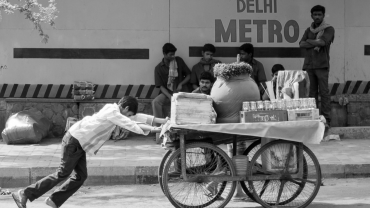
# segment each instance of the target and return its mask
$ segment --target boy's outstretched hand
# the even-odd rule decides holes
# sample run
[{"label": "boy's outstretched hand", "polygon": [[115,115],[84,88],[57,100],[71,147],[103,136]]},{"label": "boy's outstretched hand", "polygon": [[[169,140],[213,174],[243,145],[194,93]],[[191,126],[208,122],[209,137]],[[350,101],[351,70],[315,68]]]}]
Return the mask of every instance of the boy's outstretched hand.
[{"label": "boy's outstretched hand", "polygon": [[161,127],[152,127],[154,128],[150,131],[153,133],[160,133],[162,129]]}]

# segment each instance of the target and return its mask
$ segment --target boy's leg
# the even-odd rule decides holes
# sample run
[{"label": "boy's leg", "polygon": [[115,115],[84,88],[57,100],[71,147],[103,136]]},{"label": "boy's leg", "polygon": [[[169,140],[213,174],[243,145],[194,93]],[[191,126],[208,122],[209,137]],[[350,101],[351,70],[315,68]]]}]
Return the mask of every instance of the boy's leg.
[{"label": "boy's leg", "polygon": [[55,204],[55,205],[59,207],[71,196],[82,186],[84,182],[87,178],[87,169],[86,154],[87,153],[83,152],[77,164],[74,169],[75,171],[75,175],[71,177],[62,185],[49,197]]},{"label": "boy's leg", "polygon": [[24,189],[24,195],[31,201],[32,201],[40,197],[59,183],[68,178],[77,164],[80,158],[84,152],[81,147],[78,141],[74,138],[67,132],[63,138],[62,143],[62,152],[61,163],[57,171],[57,172],[45,177],[34,184],[31,185]]},{"label": "boy's leg", "polygon": [[160,118],[164,118],[163,111],[163,106],[171,101],[162,93],[163,94],[159,94],[152,102],[153,113],[154,117]]}]

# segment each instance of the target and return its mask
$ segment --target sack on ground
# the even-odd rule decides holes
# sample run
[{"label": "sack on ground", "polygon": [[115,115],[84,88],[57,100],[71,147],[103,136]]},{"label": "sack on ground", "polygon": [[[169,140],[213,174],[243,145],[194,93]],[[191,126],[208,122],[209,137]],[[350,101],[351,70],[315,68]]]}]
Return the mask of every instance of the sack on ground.
[{"label": "sack on ground", "polygon": [[36,109],[28,109],[30,110],[25,110],[11,115],[7,120],[5,128],[2,133],[2,137],[4,141],[8,144],[34,144],[39,143],[42,139],[46,137],[51,126],[51,122],[39,111]]}]

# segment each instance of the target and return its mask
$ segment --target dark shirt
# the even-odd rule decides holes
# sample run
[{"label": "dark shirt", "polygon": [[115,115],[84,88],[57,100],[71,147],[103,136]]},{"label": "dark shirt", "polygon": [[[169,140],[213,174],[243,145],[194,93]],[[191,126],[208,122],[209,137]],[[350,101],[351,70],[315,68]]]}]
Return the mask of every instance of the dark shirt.
[{"label": "dark shirt", "polygon": [[[203,64],[199,62],[200,63],[195,64],[192,69],[190,83],[199,86],[199,84],[201,73],[203,73],[205,71],[204,68],[204,64]],[[214,77],[213,67],[210,67],[209,73],[210,72]],[[218,63],[221,63],[219,60]]]},{"label": "dark shirt", "polygon": [[252,77],[259,87],[259,85],[261,82],[266,82],[267,80],[263,65],[262,64],[262,63],[254,59],[253,58],[252,63],[248,63],[252,66],[253,70]]},{"label": "dark shirt", "polygon": [[[251,74],[251,78],[255,81],[260,91],[261,98],[264,92],[264,90],[260,83],[263,83],[267,81],[267,80],[264,68],[262,64],[258,61],[254,59],[252,59],[252,63],[248,63],[252,66],[253,70],[253,73]],[[266,87],[265,84],[264,86]]]},{"label": "dark shirt", "polygon": [[210,90],[207,92],[205,92],[201,91],[200,87],[198,87],[198,88],[192,91],[192,93],[196,93],[210,95]]},{"label": "dark shirt", "polygon": [[[161,86],[165,87],[172,95],[173,92],[168,89],[167,86],[168,79],[169,73],[169,67],[165,64],[163,58],[162,60],[155,68],[155,84],[157,88],[161,87]],[[177,64],[178,68],[177,69],[178,73],[178,77],[175,80],[174,85],[174,89],[176,89],[178,85],[178,84],[182,82],[186,76],[191,74],[190,70],[185,63],[182,58],[178,57],[175,57]],[[182,89],[181,91],[185,92],[189,92],[190,86],[189,87],[187,83],[185,84],[184,84]]]},{"label": "dark shirt", "polygon": [[[330,67],[330,55],[329,57],[330,46],[334,39],[334,37],[335,31],[333,27],[329,27],[324,30],[324,34],[319,38],[325,42],[325,46],[320,47],[319,51],[314,50],[314,48],[306,48],[305,60],[304,61],[303,70],[314,69],[329,69]],[[310,28],[307,28],[301,40],[301,41],[305,41],[309,39],[314,40],[316,40],[317,33],[315,34],[311,32]]]}]

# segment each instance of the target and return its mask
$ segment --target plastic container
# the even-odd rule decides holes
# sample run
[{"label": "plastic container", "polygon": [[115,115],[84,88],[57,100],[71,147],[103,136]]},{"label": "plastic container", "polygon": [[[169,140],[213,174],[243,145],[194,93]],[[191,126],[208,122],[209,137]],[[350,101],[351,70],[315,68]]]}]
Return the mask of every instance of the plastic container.
[{"label": "plastic container", "polygon": [[248,156],[242,155],[235,155],[237,156],[233,156],[232,160],[234,165],[236,169],[236,172],[238,176],[246,176],[247,172],[247,168],[249,161],[249,160]]}]

